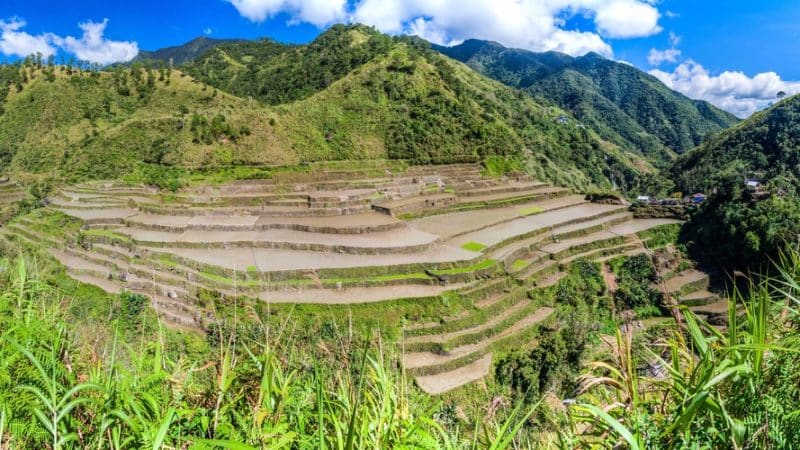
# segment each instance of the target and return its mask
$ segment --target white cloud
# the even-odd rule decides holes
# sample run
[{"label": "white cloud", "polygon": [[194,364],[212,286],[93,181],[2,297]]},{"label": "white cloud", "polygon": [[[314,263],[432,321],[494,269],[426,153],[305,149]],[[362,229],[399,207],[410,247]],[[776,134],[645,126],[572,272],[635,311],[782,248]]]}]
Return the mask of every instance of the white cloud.
[{"label": "white cloud", "polygon": [[682,37],[671,31],[670,31],[668,35],[669,40],[672,48],[674,48],[678,46],[681,42],[682,41]]},{"label": "white cloud", "polygon": [[56,49],[50,42],[53,36],[46,34],[35,36],[21,30],[27,25],[24,20],[15,17],[5,21],[0,19],[0,53],[11,56],[26,57],[38,53],[42,54],[44,57],[48,57],[56,53]]},{"label": "white cloud", "polygon": [[777,92],[783,91],[790,94],[800,93],[800,82],[782,80],[779,75],[773,72],[760,73],[752,77],[738,71],[725,71],[717,75],[713,75],[700,64],[692,60],[687,60],[675,68],[673,72],[667,72],[657,69],[652,69],[649,73],[659,79],[669,87],[693,98],[705,100],[740,117],[744,118],[776,101]]},{"label": "white cloud", "polygon": [[669,32],[668,37],[671,48],[660,50],[653,48],[650,49],[648,56],[648,63],[652,66],[656,67],[666,63],[677,63],[682,53],[677,47],[681,42],[682,37],[673,32]]},{"label": "white cloud", "polygon": [[207,36],[208,36],[213,34],[213,29],[211,28],[206,28],[203,30],[203,34]]},{"label": "white cloud", "polygon": [[596,11],[595,22],[599,30],[603,35],[613,38],[628,38],[653,35],[661,31],[658,21],[660,15],[658,11],[652,4],[636,0],[616,0],[609,2],[602,2]]},{"label": "white cloud", "polygon": [[666,62],[672,63],[676,63],[681,55],[681,51],[677,49],[673,48],[664,50],[658,50],[653,48],[649,52],[648,57],[648,61],[651,66],[658,66]]},{"label": "white cloud", "polygon": [[307,22],[319,27],[325,26],[345,18],[345,12],[347,4],[347,0],[227,0],[238,10],[241,15],[255,22],[261,22],[280,13],[285,13],[290,16],[292,22]]},{"label": "white cloud", "polygon": [[60,48],[82,60],[94,63],[105,64],[128,61],[137,55],[139,50],[136,42],[107,40],[104,36],[105,29],[108,23],[108,18],[99,23],[90,21],[77,25],[82,29],[83,33],[79,39],[71,36],[61,37],[52,33],[43,33],[39,35],[32,35],[22,30],[26,24],[24,20],[17,18],[13,18],[6,21],[0,20],[0,53],[11,56],[25,57],[33,54],[40,53],[45,57],[53,55]]},{"label": "white cloud", "polygon": [[[384,32],[395,34],[401,33],[414,34],[439,44],[453,44],[468,38],[477,38],[497,41],[507,46],[523,48],[536,51],[556,50],[578,56],[593,51],[608,56],[613,54],[611,47],[603,38],[628,38],[653,35],[661,31],[658,21],[661,15],[652,0],[359,0],[350,4],[345,0],[227,0],[246,18],[258,22],[281,13],[287,14],[292,22],[307,22],[321,27],[336,22],[357,22],[372,25]],[[595,30],[581,31],[565,28],[565,22],[578,14],[593,21]]]},{"label": "white cloud", "polygon": [[108,18],[100,22],[89,21],[78,25],[83,31],[83,35],[79,38],[69,36],[56,39],[56,43],[66,51],[75,55],[78,59],[101,64],[108,64],[128,61],[134,58],[139,52],[137,42],[108,40],[104,36],[105,29],[108,23]]}]

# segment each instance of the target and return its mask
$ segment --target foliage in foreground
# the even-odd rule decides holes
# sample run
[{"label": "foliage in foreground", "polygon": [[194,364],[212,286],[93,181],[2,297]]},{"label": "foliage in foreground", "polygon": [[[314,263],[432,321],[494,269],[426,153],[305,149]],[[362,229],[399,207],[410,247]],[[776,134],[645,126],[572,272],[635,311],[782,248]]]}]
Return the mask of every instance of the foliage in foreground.
[{"label": "foliage in foreground", "polygon": [[[403,374],[391,369],[382,347],[341,339],[341,365],[333,367],[316,362],[303,362],[282,329],[262,331],[272,339],[253,341],[220,334],[217,347],[205,361],[168,349],[163,329],[150,338],[136,330],[144,330],[148,318],[139,295],[122,295],[120,304],[111,310],[110,340],[89,342],[66,317],[72,301],[30,275],[21,259],[13,265],[4,260],[0,301],[0,448],[96,449],[183,448],[275,449],[454,448],[509,448],[527,418],[521,404],[503,420],[476,420],[480,425],[462,442],[457,430],[446,430],[434,420],[434,410],[407,390]],[[263,342],[281,342],[271,346]]]},{"label": "foliage in foreground", "polygon": [[800,439],[800,387],[798,340],[800,322],[796,307],[800,302],[800,254],[793,250],[783,258],[779,268],[780,278],[753,282],[748,293],[735,292],[729,304],[727,329],[717,329],[684,308],[677,316],[682,322],[675,332],[644,351],[644,356],[637,356],[630,335],[617,334],[613,355],[608,360],[591,363],[587,373],[579,379],[578,397],[570,410],[572,429],[562,434],[562,444],[572,448],[617,447],[635,449],[712,448],[796,448]]},{"label": "foliage in foreground", "polygon": [[[589,364],[587,373],[577,379],[576,399],[531,414],[539,405],[538,396],[573,385],[568,376],[581,358],[573,358],[564,333],[553,333],[544,348],[566,350],[564,362],[536,353],[554,376],[538,374],[539,386],[517,386],[516,397],[525,400],[512,410],[475,418],[471,423],[442,421],[442,409],[410,388],[402,372],[393,369],[391,351],[377,336],[334,336],[324,343],[336,364],[308,358],[308,351],[289,338],[289,321],[263,328],[259,338],[244,338],[218,329],[211,349],[174,348],[173,331],[153,329],[154,318],[139,295],[122,295],[110,309],[103,327],[87,333],[68,313],[80,299],[71,299],[29,274],[24,263],[3,261],[0,275],[0,448],[90,449],[183,448],[205,449],[354,448],[477,449],[534,448],[546,439],[542,429],[556,429],[561,449],[590,448],[668,449],[689,448],[793,448],[800,439],[800,355],[798,351],[800,286],[800,254],[790,251],[781,262],[778,279],[759,282],[747,293],[737,293],[730,305],[728,330],[717,330],[685,310],[675,314],[681,324],[639,349],[630,336],[618,335],[609,359]],[[559,302],[580,311],[594,303],[601,280],[594,265],[580,264],[573,270],[592,282],[558,289]],[[565,322],[579,327],[564,327],[566,334],[580,331],[578,316],[572,315]],[[630,274],[646,272],[642,265],[631,263]]]}]

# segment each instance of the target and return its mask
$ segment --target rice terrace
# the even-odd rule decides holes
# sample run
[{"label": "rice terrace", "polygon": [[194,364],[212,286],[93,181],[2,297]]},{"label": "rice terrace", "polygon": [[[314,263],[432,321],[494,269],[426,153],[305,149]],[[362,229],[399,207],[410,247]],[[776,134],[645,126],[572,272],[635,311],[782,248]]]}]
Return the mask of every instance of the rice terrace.
[{"label": "rice terrace", "polygon": [[[271,178],[191,188],[168,194],[143,186],[97,181],[62,188],[40,215],[10,223],[7,230],[23,241],[44,242],[71,277],[115,294],[127,290],[148,296],[159,315],[170,325],[202,331],[214,319],[213,311],[198,298],[201,291],[212,291],[223,297],[277,304],[305,303],[345,305],[406,300],[435,303],[448,296],[464,299],[463,310],[450,316],[401,318],[405,344],[402,364],[426,393],[439,394],[483,378],[490,371],[492,350],[536,342],[537,328],[554,313],[553,305],[535,292],[556,285],[576,259],[603,261],[615,256],[648,253],[648,235],[679,222],[672,219],[636,219],[626,205],[593,203],[567,189],[536,181],[519,172],[496,178],[482,176],[480,164],[403,167],[376,163],[361,169],[312,169],[304,173],[278,172]],[[695,279],[679,273],[666,284],[675,293]],[[58,222],[59,236],[47,233]]]},{"label": "rice terrace", "polygon": [[797,449],[800,438],[800,83],[796,4],[779,0],[734,3],[636,0],[422,2],[411,0],[156,2],[31,2],[0,3],[0,450],[312,450],[570,450]]}]

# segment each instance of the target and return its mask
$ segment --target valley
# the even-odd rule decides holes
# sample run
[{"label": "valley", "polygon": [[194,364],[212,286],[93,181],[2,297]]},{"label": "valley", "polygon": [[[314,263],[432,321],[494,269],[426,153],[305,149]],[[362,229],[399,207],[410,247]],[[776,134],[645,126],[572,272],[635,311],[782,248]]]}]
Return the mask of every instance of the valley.
[{"label": "valley", "polygon": [[370,26],[333,24],[305,44],[203,37],[106,66],[31,55],[0,68],[0,448],[107,448],[256,449],[277,448],[493,448],[789,448],[798,438],[797,304],[800,300],[799,97],[790,96],[743,121],[705,101],[690,99],[641,69],[591,52],[581,56],[514,49],[475,38],[447,48],[413,36],[387,35]]}]

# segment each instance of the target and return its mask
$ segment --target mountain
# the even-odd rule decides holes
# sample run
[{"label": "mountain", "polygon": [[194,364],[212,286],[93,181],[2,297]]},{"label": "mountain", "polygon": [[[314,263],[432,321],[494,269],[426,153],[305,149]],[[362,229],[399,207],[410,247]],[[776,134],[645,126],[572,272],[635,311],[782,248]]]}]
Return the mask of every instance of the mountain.
[{"label": "mountain", "polygon": [[307,97],[325,88],[365,63],[387,55],[394,45],[394,39],[364,26],[347,27],[339,25],[331,28],[307,45],[288,45],[265,39],[256,41],[234,42],[218,46],[183,67],[186,72],[203,81],[218,88],[242,97],[251,97],[272,105],[290,102]]},{"label": "mountain", "polygon": [[[574,122],[559,123],[561,116],[571,116],[546,101],[540,101],[481,76],[465,66],[430,49],[429,43],[413,38],[392,38],[365,26],[336,25],[307,45],[286,45],[267,40],[222,44],[182,68],[196,78],[221,90],[276,106],[314,104],[313,110],[326,114],[320,120],[337,122],[336,129],[369,126],[376,132],[389,157],[409,159],[422,162],[440,162],[481,158],[488,154],[513,155],[534,154],[529,159],[543,177],[559,178],[562,182],[584,184],[588,180],[612,179],[621,186],[631,185],[631,174],[648,167],[638,156],[625,153]],[[576,168],[552,170],[546,168],[567,164]]]},{"label": "mountain", "polygon": [[734,176],[738,181],[748,177],[760,178],[764,183],[780,179],[800,188],[800,96],[794,96],[786,99],[768,109],[755,114],[738,125],[715,136],[694,150],[683,155],[676,160],[671,170],[672,178],[676,181],[677,187],[687,192],[712,189],[720,177],[726,174]]},{"label": "mountain", "polygon": [[9,67],[8,92],[0,119],[0,168],[19,180],[35,180],[43,186],[64,181],[118,177],[152,167],[160,171],[252,165],[292,165],[325,160],[403,159],[416,163],[443,163],[483,160],[497,155],[524,163],[534,176],[563,185],[586,189],[616,185],[628,189],[648,167],[644,161],[599,138],[591,129],[577,125],[569,113],[483,76],[414,39],[389,37],[363,26],[334,26],[307,46],[284,45],[269,41],[220,43],[181,71],[167,68],[117,67],[98,72],[28,63]]},{"label": "mountain", "polygon": [[171,61],[175,65],[181,65],[194,60],[218,45],[231,42],[239,42],[242,40],[234,39],[218,39],[202,36],[178,46],[168,47],[153,51],[142,51],[135,57],[133,61],[158,61],[168,63]]},{"label": "mountain", "polygon": [[278,139],[271,127],[257,126],[269,114],[265,109],[241,99],[214,91],[176,70],[117,67],[110,71],[87,71],[69,68],[25,64],[15,67],[17,76],[3,104],[4,113],[0,117],[0,165],[3,171],[26,184],[38,182],[43,185],[94,178],[115,178],[131,172],[143,163],[171,166],[194,166],[227,164],[236,159],[266,160],[276,148],[285,145],[273,143]]},{"label": "mountain", "polygon": [[[678,189],[686,193],[701,191],[710,194],[683,228],[682,235],[694,257],[731,271],[737,270],[762,274],[770,272],[775,261],[779,261],[788,246],[796,247],[800,229],[800,108],[800,95],[784,100],[710,139],[697,148],[679,157],[671,169],[672,177]],[[744,184],[749,178],[755,178],[763,185],[754,189]]]},{"label": "mountain", "polygon": [[593,53],[578,58],[555,52],[537,53],[523,50],[506,48],[497,43],[478,40],[468,40],[454,47],[433,46],[437,51],[467,64],[478,72],[511,86],[552,101],[575,115],[581,122],[597,131],[601,137],[630,151],[642,153],[654,161],[669,161],[674,153],[682,153],[695,147],[707,136],[725,129],[738,122],[736,117],[705,102],[693,100],[668,88],[657,79],[630,65],[609,60]]}]

